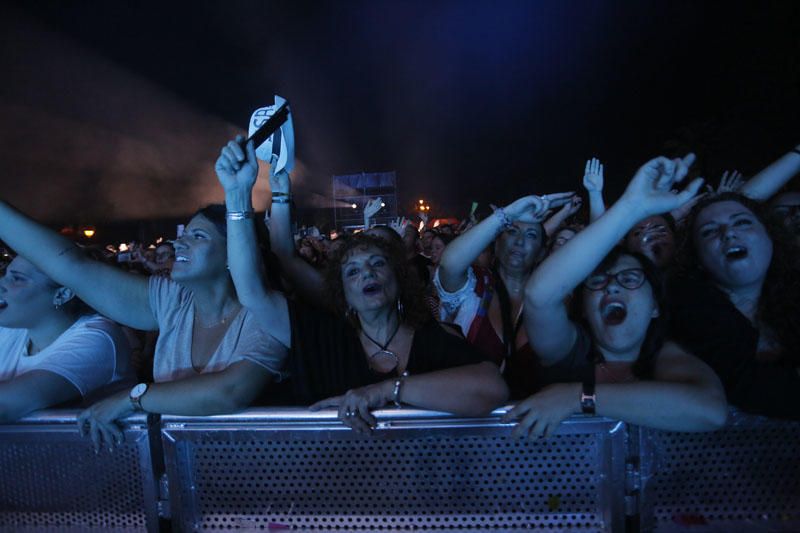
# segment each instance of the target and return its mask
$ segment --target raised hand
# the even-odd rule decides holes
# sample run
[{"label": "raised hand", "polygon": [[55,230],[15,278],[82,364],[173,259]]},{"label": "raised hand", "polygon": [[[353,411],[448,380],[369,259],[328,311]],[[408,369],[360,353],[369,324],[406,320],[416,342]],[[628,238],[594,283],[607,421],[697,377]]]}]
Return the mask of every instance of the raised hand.
[{"label": "raised hand", "polygon": [[410,220],[409,220],[402,216],[402,220],[399,216],[396,220],[390,222],[388,226],[392,229],[402,237],[404,236],[405,231],[406,227],[410,224]]},{"label": "raised hand", "polygon": [[561,211],[564,215],[564,219],[568,218],[574,215],[581,209],[582,205],[582,198],[578,195],[574,195],[569,202],[565,204],[561,209]]},{"label": "raised hand", "polygon": [[378,197],[367,202],[364,208],[364,224],[365,228],[368,228],[370,219],[378,212],[379,212],[382,206],[382,198]]},{"label": "raised hand", "polygon": [[626,189],[621,199],[637,211],[637,216],[644,218],[657,214],[667,213],[681,207],[696,195],[703,183],[703,178],[694,179],[683,191],[676,193],[672,192],[673,186],[684,179],[695,159],[695,155],[691,153],[683,158],[671,159],[664,157],[657,157],[644,164],[637,172]]},{"label": "raised hand", "polygon": [[709,194],[709,192],[704,192],[695,196],[690,200],[679,207],[675,209],[673,209],[670,213],[673,218],[676,222],[680,222],[685,219],[697,203]]},{"label": "raised hand", "polygon": [[718,187],[716,191],[717,193],[730,192],[737,192],[747,182],[744,179],[742,174],[735,170],[733,171],[725,171],[722,176]]},{"label": "raised hand", "polygon": [[598,159],[594,158],[586,161],[585,172],[583,179],[583,187],[589,192],[602,192],[604,184],[604,166]]},{"label": "raised hand", "polygon": [[239,135],[235,141],[230,141],[222,148],[221,153],[215,164],[215,171],[222,187],[227,191],[239,189],[246,190],[251,190],[255,183],[258,172],[258,165],[252,141],[248,143],[244,151],[239,143],[244,140],[243,136]]},{"label": "raised hand", "polygon": [[545,219],[549,210],[556,208],[560,208],[569,203],[575,192],[564,192],[545,195],[541,196],[533,195],[523,197],[513,202],[503,209],[505,213],[512,221],[519,221],[525,223],[540,223]]},{"label": "raised hand", "polygon": [[429,220],[428,214],[421,212],[420,211],[418,215],[419,217],[425,225],[427,225]]}]

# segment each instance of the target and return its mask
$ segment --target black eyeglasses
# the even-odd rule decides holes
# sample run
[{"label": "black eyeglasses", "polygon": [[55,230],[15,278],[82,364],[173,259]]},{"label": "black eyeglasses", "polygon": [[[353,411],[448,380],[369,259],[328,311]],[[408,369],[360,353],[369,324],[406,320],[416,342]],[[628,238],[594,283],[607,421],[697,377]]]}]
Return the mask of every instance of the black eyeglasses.
[{"label": "black eyeglasses", "polygon": [[620,286],[626,289],[631,290],[637,289],[643,285],[646,280],[644,270],[640,268],[633,268],[620,271],[614,274],[604,273],[597,273],[592,275],[585,280],[583,284],[586,288],[593,291],[597,291],[605,289],[613,277]]},{"label": "black eyeglasses", "polygon": [[800,205],[777,205],[772,208],[772,211],[775,215],[783,217],[794,216],[800,213]]}]

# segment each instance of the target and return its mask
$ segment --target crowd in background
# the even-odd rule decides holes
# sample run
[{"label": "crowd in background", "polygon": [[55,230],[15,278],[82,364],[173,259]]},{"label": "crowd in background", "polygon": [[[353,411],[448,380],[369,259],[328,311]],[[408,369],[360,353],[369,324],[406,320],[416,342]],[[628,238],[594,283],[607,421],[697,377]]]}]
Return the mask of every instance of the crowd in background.
[{"label": "crowd in background", "polygon": [[0,287],[0,421],[11,421],[42,407],[82,404],[80,426],[100,448],[122,442],[118,421],[134,411],[194,415],[229,413],[253,405],[296,405],[337,409],[342,423],[367,434],[375,427],[374,409],[401,404],[476,417],[511,402],[506,418],[517,423],[514,434],[535,437],[553,435],[562,419],[581,412],[669,430],[702,431],[724,427],[730,404],[746,411],[786,419],[800,419],[800,285],[797,280],[800,237],[800,192],[792,190],[791,178],[800,171],[800,148],[792,149],[750,179],[729,171],[715,184],[696,176],[693,154],[650,159],[630,179],[623,195],[610,206],[604,197],[605,167],[593,158],[564,192],[526,195],[505,206],[494,206],[490,197],[459,224],[429,225],[426,217],[373,226],[380,198],[365,206],[365,227],[333,238],[313,227],[297,229],[289,174],[272,170],[268,176],[272,199],[266,218],[254,214],[251,195],[259,174],[254,150],[237,139],[225,145],[215,165],[226,203],[200,209],[175,240],[100,249],[82,248],[0,201],[0,238],[9,246],[0,255],[4,272]]}]

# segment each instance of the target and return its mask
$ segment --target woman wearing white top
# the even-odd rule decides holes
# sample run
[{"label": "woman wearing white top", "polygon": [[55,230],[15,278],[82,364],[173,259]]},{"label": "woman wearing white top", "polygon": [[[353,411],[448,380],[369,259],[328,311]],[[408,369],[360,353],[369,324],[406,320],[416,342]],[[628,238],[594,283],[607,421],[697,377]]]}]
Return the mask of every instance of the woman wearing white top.
[{"label": "woman wearing white top", "polygon": [[130,348],[119,326],[97,314],[82,314],[86,309],[71,290],[55,283],[25,259],[18,256],[9,265],[0,282],[0,422],[12,422],[33,411],[75,400],[111,383],[133,377],[129,364]]},{"label": "woman wearing white top", "polygon": [[80,415],[78,422],[82,431],[90,435],[97,449],[104,443],[110,448],[122,442],[123,434],[114,422],[137,410],[166,414],[205,415],[233,412],[249,405],[270,381],[281,380],[289,339],[276,339],[253,322],[250,313],[240,305],[226,267],[227,262],[224,208],[206,208],[192,218],[182,236],[175,242],[176,258],[171,279],[134,275],[85,257],[72,242],[31,220],[4,202],[0,201],[0,239],[27,257],[48,276],[74,291],[83,300],[99,312],[120,323],[139,330],[160,330],[154,361],[154,384],[141,383],[95,404]]}]

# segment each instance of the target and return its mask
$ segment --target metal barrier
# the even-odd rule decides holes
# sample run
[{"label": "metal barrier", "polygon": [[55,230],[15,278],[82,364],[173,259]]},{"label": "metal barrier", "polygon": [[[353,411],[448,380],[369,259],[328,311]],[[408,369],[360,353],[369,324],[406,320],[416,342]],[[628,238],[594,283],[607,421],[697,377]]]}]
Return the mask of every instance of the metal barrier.
[{"label": "metal barrier", "polygon": [[492,529],[511,530],[547,529],[622,530],[624,518],[622,494],[624,490],[625,433],[622,423],[593,417],[576,417],[565,422],[555,438],[531,443],[509,439],[509,426],[499,422],[500,410],[485,419],[461,419],[429,411],[399,410],[377,411],[378,427],[370,437],[359,436],[339,423],[331,412],[314,414],[300,409],[272,409],[231,416],[196,418],[163,417],[162,430],[173,521],[181,530],[258,529],[283,526],[303,530]]},{"label": "metal barrier", "polygon": [[77,411],[43,411],[14,424],[0,425],[0,531],[41,531],[46,530],[73,531],[152,531],[158,528],[155,485],[145,416],[131,417],[125,427],[125,443],[112,454],[104,451],[96,455],[89,440],[80,436],[76,422]]},{"label": "metal barrier", "polygon": [[677,433],[640,428],[639,444],[641,457],[640,480],[641,493],[640,508],[642,528],[646,530],[667,531],[689,527],[694,531],[800,531],[800,422],[777,421],[732,410],[726,429],[708,433]]},{"label": "metal barrier", "polygon": [[[174,531],[234,529],[357,530],[457,529],[506,531],[545,530],[622,531],[628,528],[649,531],[800,531],[800,422],[783,422],[732,412],[728,428],[714,433],[672,433],[633,427],[608,419],[576,416],[564,422],[554,438],[531,443],[509,439],[509,426],[500,422],[501,409],[486,418],[464,419],[438,413],[405,409],[377,411],[379,424],[373,435],[363,438],[340,424],[331,412],[311,413],[304,409],[252,409],[240,414],[215,417],[165,417],[148,432],[145,416],[125,420],[126,444],[116,452],[95,455],[89,441],[78,434],[73,411],[45,411],[11,425],[0,426],[0,531],[35,531],[158,531],[160,518],[171,518]],[[154,464],[163,458],[167,466],[159,494]]]}]

